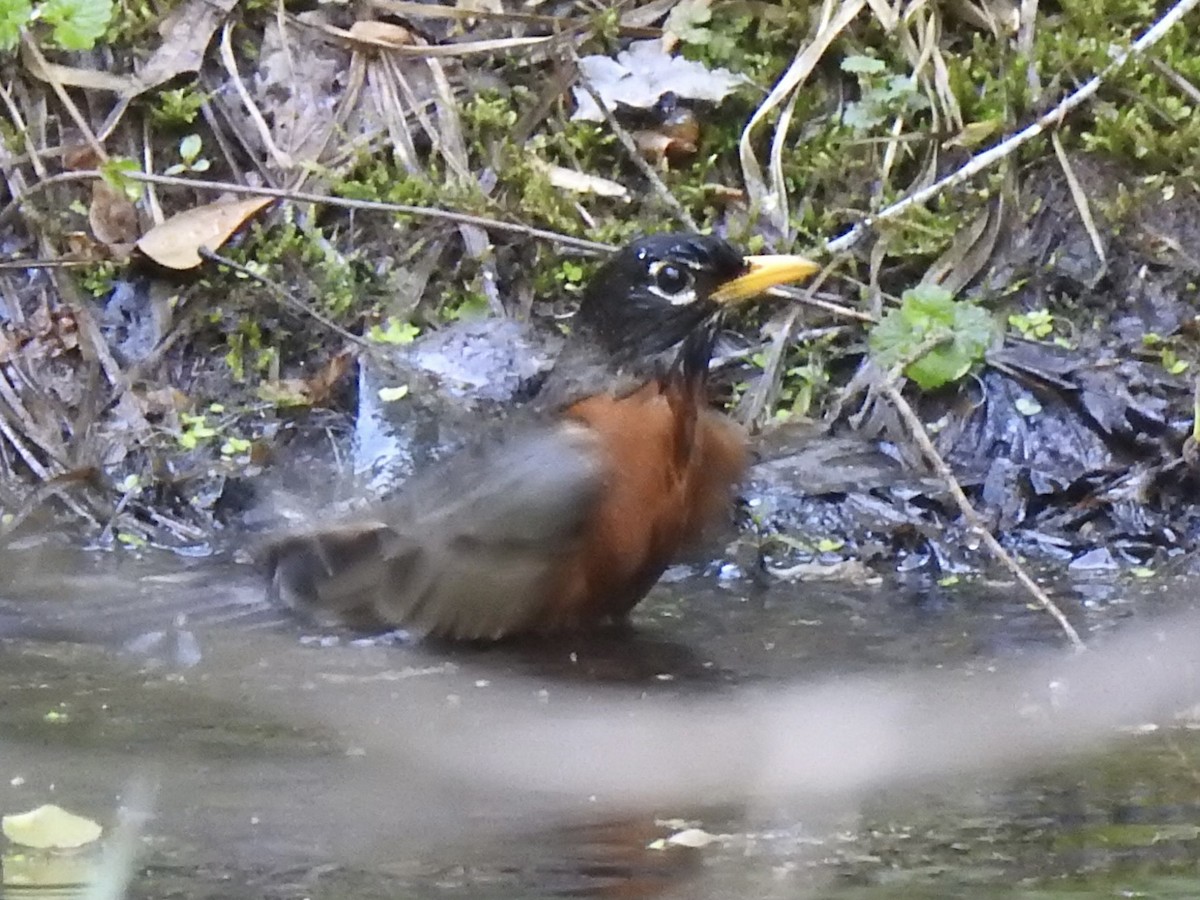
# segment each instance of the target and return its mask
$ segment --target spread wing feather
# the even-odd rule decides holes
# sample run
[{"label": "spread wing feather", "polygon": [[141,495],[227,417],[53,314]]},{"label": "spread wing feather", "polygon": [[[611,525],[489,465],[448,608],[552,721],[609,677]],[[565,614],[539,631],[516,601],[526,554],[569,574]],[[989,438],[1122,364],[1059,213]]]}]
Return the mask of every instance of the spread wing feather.
[{"label": "spread wing feather", "polygon": [[274,599],[320,621],[371,627],[401,627],[423,634],[461,639],[492,639],[534,628],[550,598],[545,594],[558,565],[572,556],[597,502],[603,478],[599,447],[586,428],[565,423],[553,429],[531,429],[504,442],[460,453],[446,465],[410,483],[399,495],[360,519],[282,536],[265,550]]}]

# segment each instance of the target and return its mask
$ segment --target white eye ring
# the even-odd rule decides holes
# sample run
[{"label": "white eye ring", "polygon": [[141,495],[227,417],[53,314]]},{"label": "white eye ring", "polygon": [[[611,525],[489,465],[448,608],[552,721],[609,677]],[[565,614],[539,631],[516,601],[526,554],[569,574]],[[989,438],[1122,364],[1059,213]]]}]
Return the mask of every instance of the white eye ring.
[{"label": "white eye ring", "polygon": [[694,276],[688,267],[664,260],[660,260],[652,263],[647,270],[652,282],[649,286],[650,290],[658,296],[677,306],[689,305],[697,299],[694,283]]}]

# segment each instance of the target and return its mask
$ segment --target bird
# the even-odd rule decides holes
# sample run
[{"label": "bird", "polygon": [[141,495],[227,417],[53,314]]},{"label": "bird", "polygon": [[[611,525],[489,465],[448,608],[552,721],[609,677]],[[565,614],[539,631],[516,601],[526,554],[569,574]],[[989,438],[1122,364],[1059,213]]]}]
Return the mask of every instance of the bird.
[{"label": "bird", "polygon": [[411,478],[395,495],[350,518],[274,535],[261,550],[271,599],[314,623],[365,629],[399,629],[427,638],[481,642],[576,631],[625,620],[673,561],[729,510],[734,487],[748,464],[747,436],[741,427],[709,404],[706,387],[710,359],[729,312],[775,286],[807,278],[819,270],[818,264],[798,254],[746,255],[718,236],[665,232],[636,239],[606,259],[585,286],[565,344],[535,396],[501,430]]}]

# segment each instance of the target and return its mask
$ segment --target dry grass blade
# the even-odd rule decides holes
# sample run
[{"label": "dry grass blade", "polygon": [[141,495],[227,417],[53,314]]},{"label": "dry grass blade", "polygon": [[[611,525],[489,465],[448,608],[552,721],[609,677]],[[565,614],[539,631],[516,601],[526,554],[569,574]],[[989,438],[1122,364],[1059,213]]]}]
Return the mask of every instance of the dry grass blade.
[{"label": "dry grass blade", "polygon": [[31,33],[23,32],[21,38],[22,57],[28,66],[38,70],[44,75],[44,79],[51,87],[73,122],[98,158],[106,162],[109,156],[97,139],[86,119],[65,89],[63,83],[55,80],[47,62]]},{"label": "dry grass blade", "polygon": [[354,57],[355,64],[363,67],[366,86],[377,113],[387,129],[392,151],[407,173],[414,175],[421,171],[420,159],[409,128],[403,104],[398,93],[399,89],[390,67],[386,63],[382,65],[357,52]]},{"label": "dry grass blade", "polygon": [[20,424],[19,419],[15,422],[9,420],[12,415],[6,404],[0,407],[0,433],[39,480],[46,481],[52,477],[50,472],[28,445],[22,436],[22,432],[14,428],[14,424]]},{"label": "dry grass blade", "polygon": [[39,80],[52,85],[56,84],[123,95],[139,89],[136,79],[99,70],[86,69],[50,62],[43,57],[35,56],[23,43],[22,48],[22,61],[29,74]]},{"label": "dry grass blade", "polygon": [[923,282],[939,284],[955,295],[982,272],[994,251],[1005,216],[1006,203],[1002,195],[973,219],[966,228],[959,230],[945,252],[931,265],[922,278]]},{"label": "dry grass blade", "polygon": [[1064,174],[1072,199],[1076,206],[1089,239],[1100,263],[1096,272],[1092,277],[1096,284],[1102,279],[1108,267],[1107,253],[1091,212],[1091,206],[1070,162],[1062,143],[1059,133],[1057,131],[1051,134],[1051,143]]},{"label": "dry grass blade", "polygon": [[[435,58],[425,58],[424,63],[428,70],[434,87],[434,99],[437,124],[436,133],[431,136],[446,162],[456,182],[465,189],[475,187],[476,180],[472,172],[464,134],[453,89],[442,62]],[[496,269],[492,244],[488,232],[477,224],[460,222],[459,230],[469,257],[481,262],[484,269],[481,286],[493,314],[504,315],[506,311],[498,289],[499,278]]]},{"label": "dry grass blade", "polygon": [[[26,152],[36,175],[40,181],[44,181],[49,175],[41,156],[21,113],[20,107],[15,101],[6,85],[0,84],[0,96],[9,114],[12,123],[24,144]],[[10,165],[9,160],[15,155],[6,146],[7,138],[0,133],[0,151],[3,151],[3,168],[9,187],[10,195],[15,198],[22,195],[25,183],[24,177],[15,165]]]},{"label": "dry grass blade", "polygon": [[260,138],[277,166],[284,171],[291,169],[294,163],[291,157],[276,145],[271,130],[258,107],[254,102],[240,75],[231,42],[232,23],[227,23],[222,30],[220,49],[222,62],[247,112],[259,133]]},{"label": "dry grass blade", "polygon": [[[743,130],[739,143],[739,156],[745,182],[753,203],[769,218],[776,228],[783,230],[787,219],[786,185],[781,166],[772,165],[770,188],[768,188],[753,148],[753,134],[762,123],[801,86],[832,43],[857,16],[866,4],[866,0],[843,0],[836,12],[830,16],[830,0],[826,0],[820,26],[814,39],[797,54],[790,66],[755,112]],[[771,160],[782,159],[782,150],[774,149],[786,142],[786,129],[780,128],[773,137]]]},{"label": "dry grass blade", "polygon": [[[422,58],[454,58],[475,55],[493,54],[520,49],[543,48],[560,39],[556,36],[500,38],[451,44],[414,46],[387,45],[387,49],[402,56]],[[331,35],[350,42],[364,43],[362,39],[351,32],[331,25],[314,26]]]}]

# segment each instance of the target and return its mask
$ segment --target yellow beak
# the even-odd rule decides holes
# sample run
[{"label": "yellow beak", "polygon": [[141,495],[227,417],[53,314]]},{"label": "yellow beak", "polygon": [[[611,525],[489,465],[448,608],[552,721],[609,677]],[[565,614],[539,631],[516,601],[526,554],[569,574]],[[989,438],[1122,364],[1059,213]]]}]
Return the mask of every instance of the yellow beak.
[{"label": "yellow beak", "polygon": [[732,305],[758,296],[769,288],[808,277],[820,271],[820,265],[804,257],[793,255],[762,255],[744,257],[749,270],[743,274],[723,283],[712,293],[711,298],[718,303]]}]

